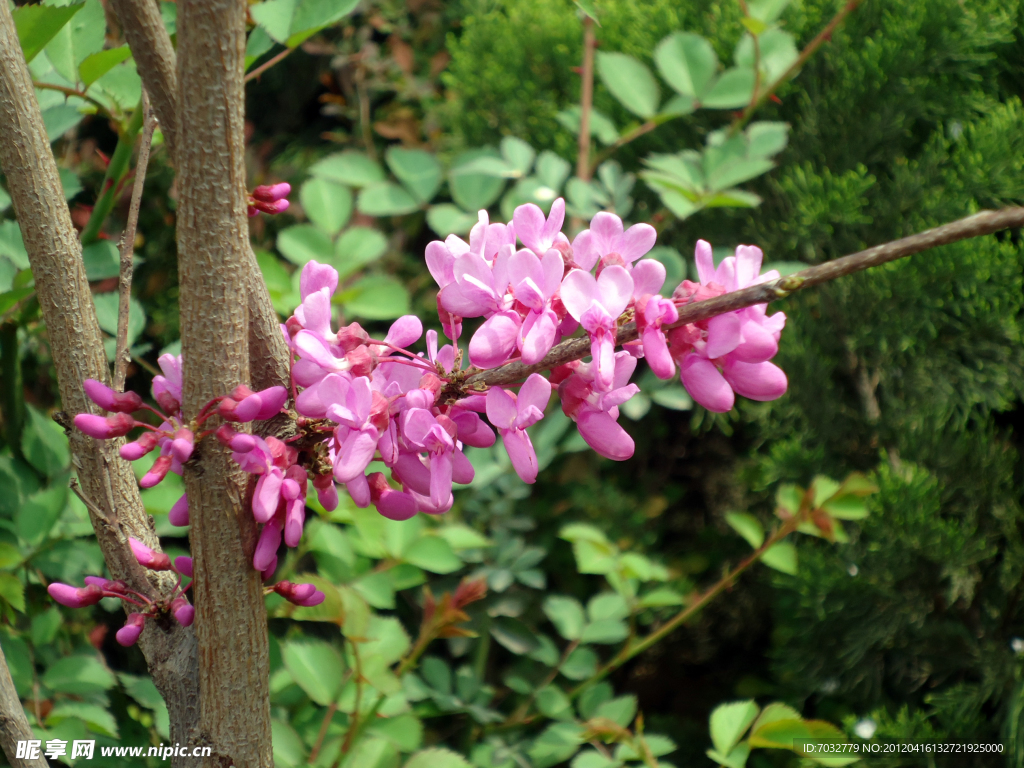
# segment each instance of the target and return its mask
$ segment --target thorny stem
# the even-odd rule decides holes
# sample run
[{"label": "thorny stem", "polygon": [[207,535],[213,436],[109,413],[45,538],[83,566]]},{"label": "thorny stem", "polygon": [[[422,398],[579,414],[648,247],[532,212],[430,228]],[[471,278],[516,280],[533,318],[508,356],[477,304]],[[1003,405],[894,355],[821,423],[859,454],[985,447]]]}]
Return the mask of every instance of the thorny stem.
[{"label": "thorny stem", "polygon": [[107,107],[94,98],[74,88],[62,86],[55,84],[33,81],[33,86],[38,89],[59,91],[66,96],[74,96],[82,99],[93,105],[100,113],[108,118],[113,118]]},{"label": "thorny stem", "polygon": [[120,244],[119,303],[113,388],[118,392],[123,391],[127,367],[130,357],[128,350],[128,329],[130,310],[131,287],[133,275],[133,263],[134,245],[141,201],[153,135],[156,125],[146,92],[143,90],[141,111],[146,115],[144,131],[139,151],[127,223]]},{"label": "thorny stem", "polygon": [[[729,129],[729,135],[733,136],[742,129],[761,105],[774,94],[777,89],[797,72],[825,41],[830,40],[832,35],[845,18],[859,6],[862,0],[849,0],[844,6],[801,52],[795,61],[773,82],[760,95],[755,87],[755,97],[739,116],[734,120]],[[754,36],[756,50],[758,37]]]},{"label": "thorny stem", "polygon": [[569,692],[568,696],[571,700],[588,688],[600,681],[612,672],[665,637],[692,617],[722,592],[731,587],[739,576],[762,558],[766,551],[797,529],[804,517],[800,515],[795,515],[783,523],[763,544],[715,584],[663,625],[636,643],[627,643],[617,655],[601,667],[588,679]]},{"label": "thorny stem", "polygon": [[[663,326],[665,330],[682,325],[692,323],[746,307],[776,301],[794,292],[949,243],[1024,226],[1024,207],[1009,207],[993,211],[985,211],[928,230],[820,264],[790,275],[702,301],[679,306],[679,318],[677,322]],[[590,339],[585,336],[565,341],[555,346],[541,362],[531,366],[514,361],[495,369],[475,374],[465,379],[467,390],[475,385],[504,386],[521,381],[533,373],[550,369],[590,355]],[[639,337],[635,322],[630,322],[618,328],[617,345],[632,341]]]},{"label": "thorny stem", "polygon": [[244,77],[244,82],[248,82],[254,79],[256,79],[266,71],[294,52],[297,48],[288,48],[273,57],[266,62],[250,72]]}]

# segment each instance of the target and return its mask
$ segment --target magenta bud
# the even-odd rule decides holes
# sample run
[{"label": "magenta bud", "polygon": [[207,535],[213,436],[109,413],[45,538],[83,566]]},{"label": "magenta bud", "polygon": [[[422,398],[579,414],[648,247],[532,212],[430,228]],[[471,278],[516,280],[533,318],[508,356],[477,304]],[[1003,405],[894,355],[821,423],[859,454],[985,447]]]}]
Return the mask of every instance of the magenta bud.
[{"label": "magenta bud", "polygon": [[261,410],[256,415],[256,420],[267,420],[278,414],[281,410],[288,398],[288,392],[286,388],[282,386],[276,386],[262,390],[257,393],[262,404]]},{"label": "magenta bud", "polygon": [[180,403],[174,396],[165,390],[154,391],[155,398],[165,413],[169,415],[177,413],[180,408]]},{"label": "magenta bud", "polygon": [[291,597],[293,601],[299,602],[310,599],[316,591],[316,586],[310,583],[295,584],[292,590]]},{"label": "magenta bud", "polygon": [[182,626],[187,627],[193,623],[195,614],[195,608],[183,597],[178,597],[171,602],[170,609],[176,619]]},{"label": "magenta bud", "polygon": [[129,461],[134,461],[146,455],[154,449],[158,443],[159,437],[156,433],[147,431],[135,441],[127,443],[120,448],[120,453],[121,457]]},{"label": "magenta bud", "polygon": [[238,402],[234,410],[235,421],[246,423],[256,419],[263,407],[262,398],[257,394],[253,394]]},{"label": "magenta bud", "polygon": [[189,525],[190,520],[187,496],[183,494],[174,504],[169,511],[168,516],[169,522],[173,525],[180,527]]},{"label": "magenta bud", "polygon": [[367,344],[370,338],[367,332],[357,323],[352,323],[349,325],[341,328],[337,335],[338,344],[346,354],[360,346]]},{"label": "magenta bud", "polygon": [[139,482],[140,487],[145,488],[150,488],[160,483],[167,474],[170,469],[173,462],[171,456],[159,456],[150,469]]},{"label": "magenta bud", "polygon": [[125,625],[116,633],[117,642],[123,646],[128,647],[136,643],[144,628],[145,622],[145,616],[138,613],[131,613],[128,618]]},{"label": "magenta bud", "polygon": [[157,571],[171,570],[171,565],[170,558],[164,553],[159,553],[151,549],[135,538],[129,536],[129,543],[135,557],[140,564],[149,569]]},{"label": "magenta bud", "polygon": [[262,185],[258,186],[253,190],[252,197],[257,201],[270,203],[279,201],[286,197],[290,194],[291,190],[290,184],[286,182],[270,185]]},{"label": "magenta bud", "polygon": [[104,577],[92,576],[85,576],[84,579],[86,585],[96,585],[105,591],[112,582]]},{"label": "magenta bud", "polygon": [[96,604],[104,597],[103,590],[99,585],[90,583],[86,587],[78,588],[62,583],[54,582],[48,586],[47,591],[54,600],[63,605],[73,608],[81,608]]},{"label": "magenta bud", "polygon": [[193,558],[186,556],[177,556],[174,561],[174,569],[179,573],[187,577],[192,578],[193,576]]},{"label": "magenta bud", "polygon": [[193,451],[194,443],[194,436],[192,432],[186,428],[181,428],[174,433],[174,438],[171,444],[171,451],[173,455],[181,463],[187,462]]},{"label": "magenta bud", "polygon": [[258,210],[272,215],[281,213],[288,209],[290,204],[287,198],[273,202],[265,202],[257,200],[253,204]]},{"label": "magenta bud", "polygon": [[230,446],[232,450],[238,453],[247,453],[251,451],[255,448],[256,444],[255,438],[251,435],[244,433],[237,433],[230,442]]},{"label": "magenta bud", "polygon": [[266,566],[261,573],[261,580],[265,582],[271,579],[276,571],[278,560],[276,553]]},{"label": "magenta bud", "polygon": [[313,607],[325,601],[325,595],[321,590],[316,590],[310,597],[300,602],[296,603],[302,607]]},{"label": "magenta bud", "polygon": [[228,424],[223,424],[215,430],[214,435],[217,440],[221,445],[230,446],[232,440],[238,433]]},{"label": "magenta bud", "polygon": [[88,397],[106,411],[129,413],[139,409],[143,404],[142,398],[134,392],[118,393],[106,385],[94,379],[86,379],[83,383],[83,388]]},{"label": "magenta bud", "polygon": [[136,425],[135,419],[129,414],[125,413],[118,413],[114,415],[106,417],[90,414],[79,414],[74,417],[75,426],[84,433],[98,439],[108,439],[125,435]]},{"label": "magenta bud", "polygon": [[253,217],[258,216],[260,212],[256,208],[251,205],[247,205],[247,213],[248,217]]},{"label": "magenta bud", "polygon": [[324,510],[330,512],[335,510],[339,503],[339,499],[336,487],[332,479],[326,486],[318,485],[314,483],[319,501]]}]

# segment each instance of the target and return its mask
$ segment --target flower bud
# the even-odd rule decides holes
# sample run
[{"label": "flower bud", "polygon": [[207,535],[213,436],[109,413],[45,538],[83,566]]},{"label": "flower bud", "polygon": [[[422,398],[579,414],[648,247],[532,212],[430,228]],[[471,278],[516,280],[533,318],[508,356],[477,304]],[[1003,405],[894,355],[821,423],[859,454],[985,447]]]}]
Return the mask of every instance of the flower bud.
[{"label": "flower bud", "polygon": [[358,346],[347,353],[345,357],[351,367],[351,373],[356,376],[370,376],[378,363],[376,355],[366,346]]},{"label": "flower bud", "polygon": [[180,404],[176,397],[167,390],[165,385],[160,384],[157,379],[164,377],[154,377],[153,390],[154,397],[164,412],[169,415],[177,413],[180,409]]},{"label": "flower bud", "polygon": [[316,490],[318,499],[322,507],[328,512],[333,511],[337,508],[339,501],[337,490],[331,475],[318,475],[313,479],[312,484]]},{"label": "flower bud", "polygon": [[416,501],[411,495],[403,491],[397,491],[390,486],[382,473],[377,472],[368,476],[370,499],[381,515],[393,520],[407,520],[414,516],[417,511]]},{"label": "flower bud", "polygon": [[116,633],[117,642],[123,646],[128,647],[136,643],[144,628],[145,622],[145,616],[138,613],[131,613],[128,618],[125,625]]},{"label": "flower bud", "polygon": [[269,202],[255,201],[251,207],[271,215],[281,213],[288,209],[290,204],[287,198],[273,202]]},{"label": "flower bud", "polygon": [[193,576],[193,558],[186,556],[177,556],[174,561],[174,570],[187,577],[192,578]]},{"label": "flower bud", "polygon": [[172,465],[172,458],[169,456],[159,456],[150,469],[139,482],[139,486],[143,488],[148,488],[153,487],[161,482],[166,476]]},{"label": "flower bud", "polygon": [[129,544],[137,561],[146,568],[157,571],[162,571],[171,570],[171,564],[169,556],[164,553],[159,553],[151,549],[135,538],[129,536]]},{"label": "flower bud", "polygon": [[91,583],[81,589],[62,583],[54,582],[48,586],[47,591],[54,600],[63,605],[73,608],[80,608],[97,604],[104,596],[103,589],[98,585]]},{"label": "flower bud", "polygon": [[297,603],[296,604],[302,607],[313,607],[322,603],[325,599],[325,594],[319,590],[315,590],[311,596]]},{"label": "flower bud", "polygon": [[283,182],[272,185],[261,185],[256,187],[253,191],[251,196],[258,201],[268,203],[280,201],[289,195],[291,191],[290,183]]},{"label": "flower bud", "polygon": [[433,373],[426,373],[421,379],[419,383],[419,388],[425,390],[429,391],[436,397],[443,387],[443,383],[439,377]]},{"label": "flower bud", "polygon": [[142,399],[136,392],[128,392],[118,393],[106,385],[94,379],[86,379],[83,383],[83,388],[88,397],[99,406],[105,410],[113,412],[130,413],[142,407],[143,403]]},{"label": "flower bud", "polygon": [[282,409],[288,398],[288,392],[286,388],[282,386],[274,386],[255,393],[259,396],[262,406],[256,416],[256,420],[267,420],[277,415]]},{"label": "flower bud", "polygon": [[118,413],[106,417],[84,413],[74,416],[74,424],[81,432],[98,439],[107,439],[124,436],[135,427],[137,421],[128,413]]},{"label": "flower bud", "polygon": [[189,508],[187,495],[183,494],[174,504],[169,511],[168,515],[168,519],[171,524],[180,527],[189,525],[190,521]]},{"label": "flower bud", "polygon": [[181,428],[174,433],[174,437],[171,444],[171,449],[173,456],[183,463],[189,459],[193,451],[194,445],[194,435],[188,428]]},{"label": "flower bud", "polygon": [[261,573],[261,580],[265,582],[271,579],[276,571],[278,560],[277,556],[275,554]]},{"label": "flower bud", "polygon": [[178,622],[184,627],[191,626],[194,620],[195,612],[195,608],[183,597],[178,597],[173,600],[170,605],[170,610]]},{"label": "flower bud", "polygon": [[360,346],[368,344],[370,338],[368,334],[359,324],[355,322],[340,329],[337,335],[337,342],[344,352],[347,353]]},{"label": "flower bud", "polygon": [[160,437],[157,433],[146,431],[135,441],[124,444],[119,451],[122,458],[129,461],[134,461],[146,455],[154,449],[158,443]]}]

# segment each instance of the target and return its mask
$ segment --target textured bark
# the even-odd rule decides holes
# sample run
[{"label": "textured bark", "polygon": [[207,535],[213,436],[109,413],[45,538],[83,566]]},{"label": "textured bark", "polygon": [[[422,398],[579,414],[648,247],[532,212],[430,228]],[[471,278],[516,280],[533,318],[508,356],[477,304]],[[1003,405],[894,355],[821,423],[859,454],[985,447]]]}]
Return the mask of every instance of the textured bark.
[{"label": "textured bark", "polygon": [[[109,371],[79,245],[29,75],[7,3],[0,3],[0,158],[32,268],[37,292],[56,368],[63,409],[69,414],[98,411],[81,389],[86,377],[109,382]],[[143,593],[169,593],[174,584],[169,575],[147,571],[133,558],[127,540],[130,535],[159,550],[159,543],[143,507],[131,466],[116,453],[120,441],[98,441],[72,429],[69,433],[71,455],[83,492],[96,508],[89,513],[110,573]],[[169,706],[173,741],[187,742],[197,715],[196,647],[193,632],[173,622],[163,627],[149,621],[140,641],[155,683]]]},{"label": "textured bark", "polygon": [[47,760],[41,756],[35,759],[16,758],[18,741],[27,741],[35,738],[27,719],[22,705],[13,683],[5,657],[0,648],[0,744],[9,763],[13,768],[47,768]]},{"label": "textured bark", "polygon": [[[247,308],[243,290],[248,252],[244,150],[244,94],[245,0],[178,0],[179,58],[178,62],[180,146],[178,164],[180,199],[177,223],[185,415],[193,418],[206,402],[248,379]],[[196,447],[202,461],[186,468],[185,479],[192,519],[191,541],[195,570],[196,625],[200,651],[200,739],[214,751],[203,765],[243,768],[272,768],[269,696],[269,656],[267,623],[260,576],[251,566],[257,528],[245,502],[246,477],[230,458],[230,452],[209,436]]]},{"label": "textured bark", "polygon": [[[178,94],[175,52],[154,0],[112,0],[122,26],[167,142],[173,163],[177,166],[176,158],[178,115]],[[288,351],[279,328],[279,321],[252,249],[248,246],[246,256],[245,285],[249,303],[250,382],[256,390],[278,385],[287,386],[289,380]]]}]

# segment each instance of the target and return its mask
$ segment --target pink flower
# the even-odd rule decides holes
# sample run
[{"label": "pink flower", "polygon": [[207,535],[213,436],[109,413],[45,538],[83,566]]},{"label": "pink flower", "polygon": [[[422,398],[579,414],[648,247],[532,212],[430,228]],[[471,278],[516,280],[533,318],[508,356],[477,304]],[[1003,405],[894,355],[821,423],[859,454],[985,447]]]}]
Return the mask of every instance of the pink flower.
[{"label": "pink flower", "polygon": [[185,627],[191,626],[194,620],[195,612],[195,608],[183,597],[177,597],[170,603],[170,611],[181,625]]},{"label": "pink flower", "polygon": [[289,201],[285,199],[292,189],[288,183],[277,183],[279,184],[257,186],[249,197],[248,204],[248,213],[249,217],[256,216],[260,212],[271,214],[281,213],[289,208]]},{"label": "pink flower", "polygon": [[134,392],[126,392],[118,393],[106,385],[94,379],[86,379],[83,383],[83,388],[88,397],[95,403],[106,411],[125,413],[131,413],[141,408],[143,404],[142,398]]},{"label": "pink flower", "polygon": [[575,420],[580,434],[591,448],[604,457],[620,461],[632,457],[635,445],[632,439],[617,422],[619,405],[629,400],[640,388],[628,382],[638,362],[626,350],[614,354],[614,364],[611,389],[604,393],[595,386],[593,364],[576,364],[572,373],[560,383],[558,390],[564,413]]},{"label": "pink flower", "polygon": [[531,251],[523,249],[517,252],[510,258],[508,268],[511,287],[516,300],[530,310],[521,326],[517,341],[523,362],[528,365],[536,364],[548,353],[555,342],[559,321],[557,314],[551,309],[551,302],[561,285],[565,265],[561,253],[554,249],[548,250],[541,259]]},{"label": "pink flower", "polygon": [[451,496],[453,477],[453,455],[456,448],[451,436],[437,419],[428,410],[420,408],[411,408],[403,414],[401,431],[409,443],[418,449],[427,451],[429,456],[429,490],[431,502],[435,505],[444,505]]},{"label": "pink flower", "polygon": [[579,322],[591,337],[591,353],[595,368],[595,383],[599,389],[606,390],[611,387],[614,370],[614,349],[616,341],[617,319],[632,299],[633,281],[629,273],[621,266],[612,266],[603,270],[597,279],[583,270],[573,270],[564,279],[561,290],[561,299],[570,315]]},{"label": "pink flower", "polygon": [[417,503],[414,497],[409,493],[391,488],[383,474],[378,472],[371,474],[368,478],[370,499],[380,514],[389,519],[400,521],[409,519],[417,513]]},{"label": "pink flower", "polygon": [[76,427],[85,434],[98,439],[107,439],[124,436],[136,426],[136,420],[128,413],[117,413],[105,417],[97,415],[83,413],[75,416],[73,420]]},{"label": "pink flower", "polygon": [[141,488],[150,488],[160,483],[171,469],[173,464],[173,460],[171,456],[162,455],[156,459],[151,467],[138,482]]},{"label": "pink flower", "polygon": [[73,608],[80,608],[97,604],[104,596],[104,589],[99,585],[89,583],[86,587],[78,588],[63,583],[53,582],[47,587],[47,591],[54,600],[63,605]]},{"label": "pink flower", "polygon": [[622,220],[616,215],[608,212],[600,212],[592,219],[590,228],[579,233],[572,243],[574,261],[583,269],[589,271],[600,259],[608,264],[630,265],[651,250],[655,244],[657,235],[656,230],[648,224],[635,224],[624,232]]},{"label": "pink flower", "polygon": [[189,525],[190,520],[189,515],[189,508],[187,496],[183,494],[171,507],[168,514],[168,520],[173,525],[181,527]]},{"label": "pink flower", "polygon": [[143,544],[142,542],[132,537],[129,537],[129,543],[136,560],[145,567],[151,570],[159,571],[172,570],[169,556],[164,553],[157,552]]},{"label": "pink flower", "polygon": [[480,255],[471,251],[456,257],[453,266],[454,281],[443,288],[439,296],[439,303],[446,311],[461,317],[471,317],[488,316],[507,307],[506,292],[508,285],[508,262],[512,254],[512,246],[503,246],[492,263]]},{"label": "pink flower", "polygon": [[176,414],[179,410],[182,397],[182,378],[181,367],[182,363],[180,355],[176,356],[169,354],[164,354],[157,359],[163,374],[154,376],[152,387],[153,396],[168,415]]},{"label": "pink flower", "polygon": [[186,556],[177,556],[174,561],[174,570],[179,573],[189,578],[193,577],[193,558]]},{"label": "pink flower", "polygon": [[656,294],[643,296],[636,303],[636,316],[637,326],[640,331],[645,358],[654,373],[661,379],[671,379],[675,373],[675,364],[669,351],[665,335],[661,329],[663,324],[675,323],[678,318],[678,312],[673,302]]},{"label": "pink flower", "polygon": [[133,613],[129,615],[125,624],[116,634],[116,641],[123,646],[128,647],[136,643],[144,628],[146,618],[143,614],[137,613]]},{"label": "pink flower", "polygon": [[546,219],[541,209],[532,203],[522,205],[516,208],[513,215],[513,221],[516,233],[521,241],[526,247],[539,254],[548,251],[557,242],[568,242],[561,230],[564,221],[565,203],[563,198],[558,198],[552,204],[549,215]]},{"label": "pink flower", "polygon": [[[375,452],[381,431],[371,422],[371,410],[374,403],[374,395],[368,378],[362,377],[351,379],[332,373],[319,384],[318,395],[327,407],[326,416],[339,425],[334,433],[339,449],[334,465],[334,477],[338,482],[345,483],[364,472]],[[383,404],[378,406],[378,414],[383,409],[384,427],[387,422],[386,401],[378,395]]]},{"label": "pink flower", "polygon": [[129,461],[134,461],[146,455],[154,449],[158,443],[160,437],[157,433],[146,431],[136,441],[123,444],[119,451],[122,458]]},{"label": "pink flower", "polygon": [[551,383],[540,374],[532,374],[521,387],[518,397],[498,387],[492,387],[487,394],[486,403],[488,419],[501,433],[506,450],[519,477],[526,483],[535,483],[539,469],[537,457],[526,429],[541,420],[551,394]]}]

